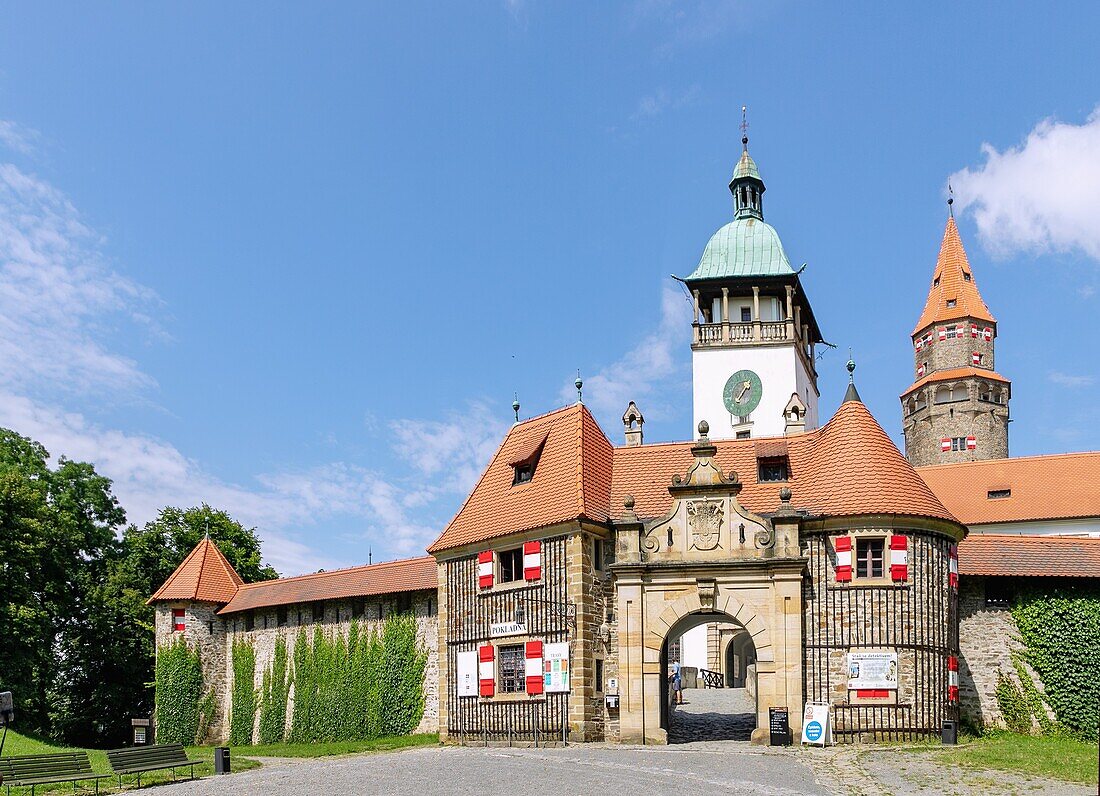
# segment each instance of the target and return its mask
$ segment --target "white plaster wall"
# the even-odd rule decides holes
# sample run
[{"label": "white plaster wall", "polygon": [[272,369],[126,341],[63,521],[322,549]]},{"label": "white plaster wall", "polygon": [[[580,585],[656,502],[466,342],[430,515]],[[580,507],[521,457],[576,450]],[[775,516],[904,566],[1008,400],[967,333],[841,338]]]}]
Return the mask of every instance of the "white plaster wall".
[{"label": "white plaster wall", "polygon": [[694,439],[699,422],[705,419],[710,425],[710,438],[717,440],[735,437],[732,417],[723,402],[723,391],[727,380],[735,371],[749,368],[760,376],[762,383],[761,402],[752,414],[751,437],[782,436],[785,428],[783,411],[793,392],[798,392],[807,405],[807,431],[818,426],[818,396],[792,344],[776,346],[713,348],[693,351],[693,426],[690,437]]},{"label": "white plaster wall", "polygon": [[1061,520],[1025,521],[969,525],[968,529],[971,534],[1016,534],[1039,535],[1085,536],[1100,537],[1100,516]]},{"label": "white plaster wall", "polygon": [[707,643],[707,625],[703,624],[685,632],[681,638],[681,665],[695,667],[702,669],[708,668]]}]

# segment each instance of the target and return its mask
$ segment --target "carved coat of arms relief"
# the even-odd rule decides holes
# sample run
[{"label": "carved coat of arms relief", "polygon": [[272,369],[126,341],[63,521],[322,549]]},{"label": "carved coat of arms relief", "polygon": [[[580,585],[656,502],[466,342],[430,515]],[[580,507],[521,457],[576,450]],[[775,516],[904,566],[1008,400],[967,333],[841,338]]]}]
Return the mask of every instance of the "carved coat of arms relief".
[{"label": "carved coat of arms relief", "polygon": [[724,511],[723,500],[696,500],[687,502],[687,513],[691,535],[691,547],[703,551],[713,550],[718,547]]}]

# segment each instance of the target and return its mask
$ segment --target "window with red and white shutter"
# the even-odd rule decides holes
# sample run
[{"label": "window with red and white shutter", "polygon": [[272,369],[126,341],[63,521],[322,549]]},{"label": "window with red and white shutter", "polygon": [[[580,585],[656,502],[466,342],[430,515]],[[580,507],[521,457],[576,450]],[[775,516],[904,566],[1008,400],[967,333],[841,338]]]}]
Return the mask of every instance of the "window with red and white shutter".
[{"label": "window with red and white shutter", "polygon": [[948,578],[950,588],[958,590],[958,548],[957,544],[951,544],[949,551],[949,573]]},{"label": "window with red and white shutter", "polygon": [[908,540],[906,536],[895,534],[890,537],[890,567],[891,579],[896,582],[908,581]]},{"label": "window with red and white shutter", "polygon": [[525,642],[525,686],[528,694],[542,694],[544,681],[543,676],[543,642],[539,640]]},{"label": "window with red and white shutter", "polygon": [[972,338],[978,338],[979,334],[978,327],[973,323],[970,328]]},{"label": "window with red and white shutter", "polygon": [[976,436],[966,436],[966,448],[971,451],[976,450]]},{"label": "window with red and white shutter", "polygon": [[186,626],[185,609],[172,609],[173,632],[182,632],[186,630]]},{"label": "window with red and white shutter", "polygon": [[479,696],[484,697],[492,697],[495,692],[495,681],[496,677],[495,666],[495,648],[491,645],[484,645],[479,647],[478,654],[478,666]]},{"label": "window with red and white shutter", "polygon": [[940,328],[938,331],[938,337],[940,341],[947,341],[947,328]]},{"label": "window with red and white shutter", "polygon": [[852,579],[852,539],[848,536],[839,536],[834,539],[834,547],[836,555],[835,574],[837,582],[850,582]]},{"label": "window with red and white shutter", "polygon": [[537,580],[541,578],[541,541],[530,541],[523,544],[523,577],[525,581]]},{"label": "window with red and white shutter", "polygon": [[482,589],[492,588],[494,581],[494,555],[492,551],[484,551],[477,554],[477,573],[478,587]]},{"label": "window with red and white shutter", "polygon": [[976,366],[981,365],[982,361],[982,355],[977,352],[972,352],[972,365]]},{"label": "window with red and white shutter", "polygon": [[952,439],[949,437],[941,438],[941,452],[950,452],[952,448]]},{"label": "window with red and white shutter", "polygon": [[983,338],[987,341],[991,341],[993,338],[993,331],[991,327],[985,327],[982,334]]}]

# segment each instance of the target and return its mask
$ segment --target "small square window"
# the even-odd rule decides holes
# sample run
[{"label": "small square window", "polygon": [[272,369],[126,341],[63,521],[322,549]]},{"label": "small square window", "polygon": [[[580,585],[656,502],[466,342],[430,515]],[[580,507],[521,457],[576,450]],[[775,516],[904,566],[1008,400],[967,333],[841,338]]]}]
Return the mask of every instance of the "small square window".
[{"label": "small square window", "polygon": [[881,538],[856,538],[856,578],[882,578],[884,574],[884,554],[885,540]]},{"label": "small square window", "polygon": [[523,558],[522,547],[509,550],[502,551],[498,553],[500,582],[505,583],[519,581],[523,579]]},{"label": "small square window", "polygon": [[968,282],[972,281],[972,275],[968,272],[963,272],[964,281]]},{"label": "small square window", "polygon": [[946,303],[947,308],[954,308],[958,305],[956,299],[948,299]]},{"label": "small square window", "polygon": [[735,439],[749,439],[751,435],[751,431],[745,430],[736,432]]},{"label": "small square window", "polygon": [[951,450],[954,452],[962,452],[967,450],[966,439],[965,437],[953,437],[951,440]]},{"label": "small square window", "polygon": [[751,307],[741,306],[740,311],[741,323],[748,323],[752,321],[751,312]]},{"label": "small square window", "polygon": [[523,644],[503,645],[497,648],[500,676],[500,689],[502,693],[526,693],[526,663]]},{"label": "small square window", "polygon": [[186,626],[185,609],[172,609],[173,627],[173,632],[182,632],[186,630]]},{"label": "small square window", "polygon": [[758,480],[761,482],[768,482],[787,481],[789,477],[788,472],[788,460],[784,457],[758,459]]},{"label": "small square window", "polygon": [[1011,497],[1011,489],[1007,488],[1003,489],[987,490],[987,499],[1002,499]]},{"label": "small square window", "polygon": [[535,467],[535,462],[532,462],[516,465],[514,469],[513,485],[516,485],[530,482],[533,478]]}]

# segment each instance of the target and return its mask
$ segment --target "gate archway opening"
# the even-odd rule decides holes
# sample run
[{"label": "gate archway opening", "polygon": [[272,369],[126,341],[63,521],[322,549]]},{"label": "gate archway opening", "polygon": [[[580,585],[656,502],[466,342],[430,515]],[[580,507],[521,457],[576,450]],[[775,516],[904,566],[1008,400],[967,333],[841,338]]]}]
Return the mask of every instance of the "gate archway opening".
[{"label": "gate archway opening", "polygon": [[[723,612],[699,612],[685,615],[669,629],[661,649],[661,671],[665,673],[661,678],[661,727],[666,731],[669,744],[701,741],[734,740],[749,741],[757,726],[758,706],[758,690],[756,686],[756,652],[751,635],[734,617]],[[673,663],[691,659],[690,653],[685,654],[684,636],[699,635],[691,632],[711,625],[732,629],[732,637],[722,652],[713,656],[725,671],[706,667],[707,674],[700,673],[698,666],[681,666],[683,704],[674,704],[675,695],[670,676]],[[739,685],[732,686],[726,661],[738,654],[742,655]]]}]

